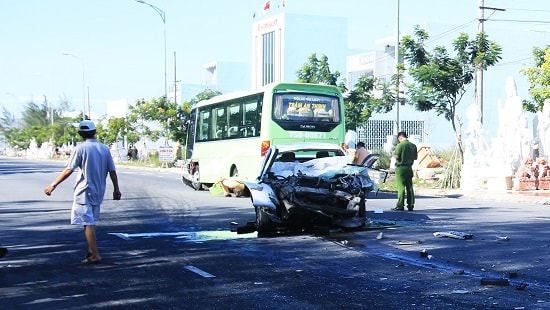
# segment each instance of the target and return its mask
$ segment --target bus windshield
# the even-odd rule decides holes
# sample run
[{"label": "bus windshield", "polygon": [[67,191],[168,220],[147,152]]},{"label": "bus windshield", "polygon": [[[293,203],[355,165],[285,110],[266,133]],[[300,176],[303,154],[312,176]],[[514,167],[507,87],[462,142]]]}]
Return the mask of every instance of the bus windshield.
[{"label": "bus windshield", "polygon": [[285,130],[311,131],[328,132],[340,124],[340,102],[338,96],[333,96],[321,94],[291,93],[277,93],[273,95],[273,113],[272,120]]}]

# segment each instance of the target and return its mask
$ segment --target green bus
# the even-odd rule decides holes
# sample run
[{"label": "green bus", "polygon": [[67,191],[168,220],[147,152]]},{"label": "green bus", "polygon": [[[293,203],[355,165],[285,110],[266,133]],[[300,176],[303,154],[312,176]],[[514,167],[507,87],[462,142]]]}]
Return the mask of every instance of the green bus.
[{"label": "green bus", "polygon": [[344,145],[345,132],[343,96],[336,86],[301,83],[278,83],[267,85],[255,91],[238,92],[220,95],[193,105],[188,127],[188,134],[186,150],[186,177],[191,183],[192,187],[198,190],[204,184],[208,186],[219,181],[223,177],[237,177],[243,180],[255,180],[265,153],[271,145],[275,145],[306,141],[331,143],[339,145]]}]

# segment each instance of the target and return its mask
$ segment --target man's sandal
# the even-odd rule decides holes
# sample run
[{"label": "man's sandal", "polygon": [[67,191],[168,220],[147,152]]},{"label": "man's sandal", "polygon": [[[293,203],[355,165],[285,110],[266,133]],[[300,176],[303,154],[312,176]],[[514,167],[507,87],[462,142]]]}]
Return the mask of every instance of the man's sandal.
[{"label": "man's sandal", "polygon": [[88,257],[83,260],[82,259],[82,264],[99,264],[101,261],[101,259],[94,259],[90,257]]}]

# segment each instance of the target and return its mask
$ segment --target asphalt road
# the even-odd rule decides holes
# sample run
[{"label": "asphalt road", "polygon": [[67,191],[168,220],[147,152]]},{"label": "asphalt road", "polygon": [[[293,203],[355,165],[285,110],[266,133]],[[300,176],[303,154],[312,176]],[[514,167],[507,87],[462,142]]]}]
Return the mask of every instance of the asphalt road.
[{"label": "asphalt road", "polygon": [[[50,198],[42,192],[61,169],[63,163],[30,161],[0,158],[0,241],[10,252],[0,260],[0,287],[1,309],[73,309],[96,308],[167,309],[438,309],[550,309],[550,233],[548,229],[550,214],[547,192],[519,193],[454,192],[441,197],[426,192],[418,197],[415,212],[389,212],[395,201],[395,195],[381,193],[368,199],[367,208],[372,224],[361,230],[352,231],[324,228],[314,231],[285,233],[269,238],[257,238],[255,233],[236,234],[236,230],[254,219],[254,211],[248,198],[213,197],[206,191],[194,191],[181,183],[178,169],[133,169],[118,167],[123,196],[121,201],[109,200],[111,187],[107,191],[98,228],[98,243],[104,260],[99,265],[81,265],[86,247],[81,228],[68,225],[74,176],[59,186]],[[446,233],[455,231],[472,236],[468,239],[435,237],[434,232]]]}]

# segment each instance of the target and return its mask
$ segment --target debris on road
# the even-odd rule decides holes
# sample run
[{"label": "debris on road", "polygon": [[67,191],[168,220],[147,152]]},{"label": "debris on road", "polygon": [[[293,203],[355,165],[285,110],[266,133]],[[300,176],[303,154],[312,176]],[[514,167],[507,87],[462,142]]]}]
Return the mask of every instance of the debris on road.
[{"label": "debris on road", "polygon": [[519,284],[516,287],[517,290],[525,290],[528,285],[528,284],[523,282]]},{"label": "debris on road", "polygon": [[417,241],[397,241],[397,244],[400,245],[414,245],[421,244],[424,242],[420,240]]},{"label": "debris on road", "polygon": [[482,278],[480,282],[482,286],[483,285],[489,285],[504,286],[508,286],[509,284],[509,280],[504,278]]},{"label": "debris on road", "polygon": [[429,254],[427,250],[428,249],[424,249],[420,252],[420,256],[424,258],[428,258],[426,259],[431,260],[433,257],[433,255]]},{"label": "debris on road", "polygon": [[455,289],[457,290],[453,290],[452,293],[455,294],[470,294],[471,292],[470,290],[464,289]]},{"label": "debris on road", "polygon": [[462,232],[454,231],[448,231],[446,232],[435,232],[433,233],[434,237],[441,238],[445,237],[459,239],[471,239],[473,238],[473,234],[466,233]]}]

